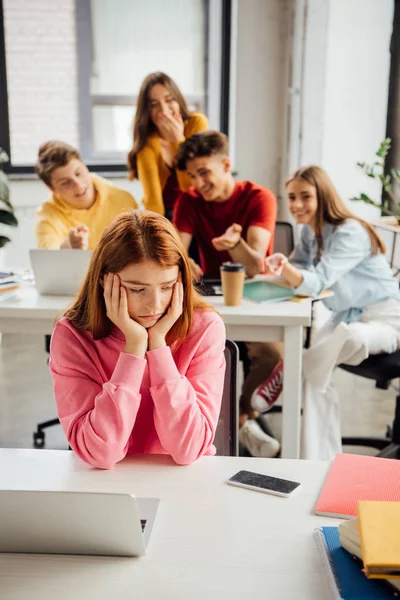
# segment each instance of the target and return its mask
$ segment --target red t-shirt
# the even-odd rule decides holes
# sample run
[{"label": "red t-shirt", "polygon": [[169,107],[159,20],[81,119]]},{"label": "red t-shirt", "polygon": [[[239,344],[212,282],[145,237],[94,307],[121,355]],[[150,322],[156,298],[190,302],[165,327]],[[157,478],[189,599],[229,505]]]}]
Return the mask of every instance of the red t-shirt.
[{"label": "red t-shirt", "polygon": [[277,215],[277,202],[273,192],[249,181],[236,182],[232,196],[224,202],[208,202],[193,188],[182,194],[175,204],[173,222],[178,230],[195,236],[199,251],[201,267],[206,276],[219,277],[219,268],[223,262],[231,260],[229,252],[216,250],[210,241],[214,238],[221,235],[235,222],[243,227],[242,236],[247,242],[247,231],[250,226],[256,226],[264,228],[272,234],[267,252],[267,256],[273,252],[274,234]]}]

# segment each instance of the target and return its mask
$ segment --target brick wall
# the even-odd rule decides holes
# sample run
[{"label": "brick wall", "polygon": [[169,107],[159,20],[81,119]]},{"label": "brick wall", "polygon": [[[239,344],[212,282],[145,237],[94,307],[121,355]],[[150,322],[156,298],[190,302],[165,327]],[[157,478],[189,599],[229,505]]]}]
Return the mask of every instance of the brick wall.
[{"label": "brick wall", "polygon": [[61,139],[74,145],[78,145],[78,103],[75,13],[75,0],[4,0],[6,55],[10,121],[11,148],[13,164],[32,164],[36,158],[38,146],[47,139]]}]

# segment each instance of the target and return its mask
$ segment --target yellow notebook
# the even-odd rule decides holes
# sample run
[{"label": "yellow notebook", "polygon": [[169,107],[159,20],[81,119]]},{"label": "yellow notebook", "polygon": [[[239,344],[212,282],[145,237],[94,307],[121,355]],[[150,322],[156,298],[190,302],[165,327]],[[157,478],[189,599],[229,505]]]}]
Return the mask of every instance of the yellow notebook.
[{"label": "yellow notebook", "polygon": [[393,578],[400,579],[400,502],[368,501],[360,501],[357,508],[358,522],[364,570],[368,578]]}]

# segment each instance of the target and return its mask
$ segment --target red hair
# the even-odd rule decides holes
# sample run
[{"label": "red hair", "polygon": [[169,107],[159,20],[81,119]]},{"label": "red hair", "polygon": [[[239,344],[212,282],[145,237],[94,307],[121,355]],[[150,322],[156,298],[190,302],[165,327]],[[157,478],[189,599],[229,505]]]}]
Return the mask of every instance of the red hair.
[{"label": "red hair", "polygon": [[114,325],[107,316],[101,281],[106,272],[118,273],[129,264],[138,264],[150,259],[165,268],[179,267],[184,289],[183,310],[181,315],[167,335],[167,345],[183,341],[191,327],[193,311],[197,309],[210,309],[211,307],[201,300],[193,286],[192,274],[187,253],[174,226],[164,217],[150,211],[133,210],[119,214],[105,230],[93,254],[87,275],[77,298],[72,307],[65,313],[65,317],[77,327],[91,333],[95,340],[108,336]]}]

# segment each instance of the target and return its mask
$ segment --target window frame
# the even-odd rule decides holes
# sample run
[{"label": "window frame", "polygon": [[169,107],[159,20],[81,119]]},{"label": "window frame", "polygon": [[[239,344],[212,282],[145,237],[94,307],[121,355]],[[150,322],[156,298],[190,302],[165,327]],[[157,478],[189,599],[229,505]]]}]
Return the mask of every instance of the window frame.
[{"label": "window frame", "polygon": [[[120,95],[104,94],[91,94],[90,86],[93,58],[93,36],[91,12],[91,0],[75,0],[77,41],[78,73],[78,85],[79,142],[83,160],[88,164],[95,162],[106,165],[114,163],[125,169],[121,153],[103,152],[95,152],[94,145],[92,109],[99,106],[135,106],[139,94]],[[189,105],[196,105],[197,110],[207,113],[208,105],[208,69],[209,61],[208,57],[209,45],[209,0],[202,0],[203,4],[205,19],[204,37],[205,51],[204,80],[205,96],[184,94]]]},{"label": "window frame", "polygon": [[[215,116],[210,122],[210,126],[229,134],[229,85],[230,79],[229,62],[231,43],[231,12],[232,0],[203,0],[205,5],[206,23],[204,34],[206,43],[205,68],[205,112],[212,111]],[[78,103],[80,151],[83,159],[91,171],[107,176],[126,175],[128,168],[120,156],[113,157],[106,153],[110,160],[103,160],[102,155],[94,156],[90,147],[93,143],[92,116],[91,112],[93,104],[90,93],[90,76],[92,60],[92,42],[90,8],[90,0],[75,0],[76,4],[77,71],[78,75]],[[9,105],[8,98],[3,0],[0,0],[0,145],[8,154],[10,161],[4,168],[13,178],[27,178],[36,177],[33,164],[12,165]],[[125,105],[134,105],[138,95],[124,96],[105,96],[94,95],[97,105],[108,105],[117,99]],[[185,96],[190,103],[196,104],[199,100],[199,96]],[[213,27],[211,20],[215,20],[217,15],[218,28]],[[210,49],[215,58],[214,65],[210,60]]]}]

